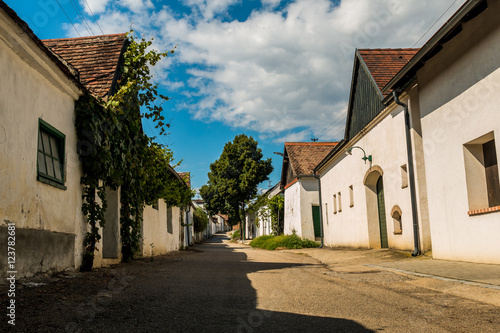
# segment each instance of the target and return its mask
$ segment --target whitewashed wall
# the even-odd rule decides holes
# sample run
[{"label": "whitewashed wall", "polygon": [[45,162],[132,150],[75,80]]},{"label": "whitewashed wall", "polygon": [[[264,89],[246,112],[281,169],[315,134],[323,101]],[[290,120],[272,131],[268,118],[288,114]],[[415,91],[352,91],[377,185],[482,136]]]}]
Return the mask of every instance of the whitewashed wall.
[{"label": "whitewashed wall", "polygon": [[[380,234],[378,220],[378,210],[373,205],[373,192],[364,183],[364,178],[371,166],[378,166],[383,173],[387,230],[389,247],[408,250],[413,250],[413,234],[409,187],[402,188],[401,166],[407,165],[407,160],[405,136],[404,114],[402,108],[395,109],[358,141],[349,144],[362,147],[368,155],[372,155],[373,159],[372,165],[362,160],[363,152],[359,149],[353,149],[350,156],[342,154],[320,172],[322,192],[322,207],[324,231],[324,241],[327,246],[340,246],[374,248],[380,248]],[[402,234],[394,234],[393,220],[390,215],[392,208],[397,205],[402,209]],[[337,204],[337,213],[334,213],[334,196],[341,192],[341,205],[342,211],[338,213],[338,201]],[[353,186],[353,206],[350,208],[350,186]]]},{"label": "whitewashed wall", "polygon": [[[83,239],[86,225],[82,215],[82,191],[80,183],[81,169],[76,151],[77,140],[75,127],[74,103],[80,93],[73,82],[68,79],[62,72],[9,17],[0,10],[0,156],[0,224],[2,243],[7,240],[5,233],[7,222],[15,223],[17,230],[17,277],[28,276],[38,272],[79,267],[82,259]],[[37,180],[37,150],[39,117],[66,135],[65,168],[65,190],[42,183]],[[6,256],[2,254],[2,267],[6,262]],[[0,276],[8,270],[2,268]]]},{"label": "whitewashed wall", "polygon": [[300,202],[301,186],[299,181],[297,181],[289,187],[285,189],[284,194],[284,208],[285,212],[284,225],[284,234],[289,235],[295,232],[300,237],[302,237],[301,218],[301,204]]},{"label": "whitewashed wall", "polygon": [[494,133],[497,158],[500,157],[500,57],[500,31],[497,17],[500,10],[500,2],[488,2],[488,9],[475,19],[465,24],[462,32],[452,40],[445,44],[444,49],[432,59],[417,73],[420,97],[420,110],[425,148],[425,164],[426,168],[433,252],[435,258],[500,264],[500,243],[497,238],[500,233],[500,213],[496,212],[473,216],[468,215],[469,208],[463,145],[490,132]]},{"label": "whitewashed wall", "polygon": [[146,256],[165,254],[169,252],[179,250],[183,244],[184,236],[181,232],[183,228],[181,225],[181,216],[182,210],[178,207],[172,207],[172,233],[168,232],[167,223],[167,210],[168,208],[164,200],[159,200],[158,211],[150,206],[145,207],[142,233],[143,235],[143,255]]},{"label": "whitewashed wall", "polygon": [[319,205],[319,200],[318,181],[312,177],[301,177],[301,178],[285,190],[285,194],[284,199],[285,203],[284,234],[289,235],[295,231],[299,237],[314,240],[314,232],[312,212],[312,205]]}]

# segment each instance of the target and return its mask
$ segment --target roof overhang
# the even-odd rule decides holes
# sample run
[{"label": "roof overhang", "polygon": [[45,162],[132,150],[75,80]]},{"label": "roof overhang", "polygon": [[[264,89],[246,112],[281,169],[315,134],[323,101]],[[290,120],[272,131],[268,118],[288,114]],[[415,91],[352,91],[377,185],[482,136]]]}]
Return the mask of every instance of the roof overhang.
[{"label": "roof overhang", "polygon": [[328,155],[315,167],[313,171],[315,173],[321,169],[324,166],[336,155],[338,151],[342,149],[348,141],[346,139],[342,139]]},{"label": "roof overhang", "polygon": [[382,93],[387,93],[391,90],[394,90],[400,88],[414,78],[418,70],[423,67],[426,62],[442,50],[444,44],[452,39],[462,31],[462,24],[472,19],[485,10],[488,6],[487,0],[469,0],[445,23],[415,55],[387,84],[382,90]]}]

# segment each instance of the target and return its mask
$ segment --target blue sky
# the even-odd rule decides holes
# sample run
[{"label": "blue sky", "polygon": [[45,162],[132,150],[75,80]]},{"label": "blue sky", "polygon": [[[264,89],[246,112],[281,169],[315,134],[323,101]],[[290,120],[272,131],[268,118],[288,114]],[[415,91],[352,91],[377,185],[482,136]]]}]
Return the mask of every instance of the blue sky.
[{"label": "blue sky", "polygon": [[[191,171],[193,187],[198,188],[206,183],[210,164],[219,157],[225,143],[242,133],[253,136],[259,143],[265,158],[272,158],[275,170],[270,176],[272,186],[280,180],[281,157],[272,152],[283,152],[283,143],[287,141],[309,141],[313,137],[323,141],[334,141],[342,139],[355,48],[420,47],[466,0],[345,0],[341,1],[321,0],[173,0],[167,1],[145,0],[3,0],[25,20],[40,39],[86,36],[94,34],[127,32],[132,27],[139,34],[154,39],[154,47],[163,51],[176,47],[174,55],[163,61],[155,69],[156,79],[163,93],[172,99],[164,104],[164,115],[171,123],[170,134],[157,139],[174,151],[174,159],[183,161],[177,171]],[[152,136],[158,134],[150,124],[144,123],[145,132]],[[266,182],[260,188],[267,189],[270,183]]]}]

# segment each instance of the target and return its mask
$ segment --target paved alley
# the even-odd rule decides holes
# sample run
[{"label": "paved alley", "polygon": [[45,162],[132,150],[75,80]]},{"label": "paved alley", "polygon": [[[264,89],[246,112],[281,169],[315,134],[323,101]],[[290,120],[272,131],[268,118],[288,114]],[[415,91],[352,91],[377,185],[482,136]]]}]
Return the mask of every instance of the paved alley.
[{"label": "paved alley", "polygon": [[137,261],[84,274],[71,274],[21,281],[17,297],[18,305],[16,328],[18,332],[374,332],[498,332],[500,328],[500,307],[426,287],[425,278],[371,267],[349,271],[331,270],[308,255],[283,251],[268,251],[250,248],[246,245],[230,242],[220,233],[208,241],[189,250],[151,259]]}]

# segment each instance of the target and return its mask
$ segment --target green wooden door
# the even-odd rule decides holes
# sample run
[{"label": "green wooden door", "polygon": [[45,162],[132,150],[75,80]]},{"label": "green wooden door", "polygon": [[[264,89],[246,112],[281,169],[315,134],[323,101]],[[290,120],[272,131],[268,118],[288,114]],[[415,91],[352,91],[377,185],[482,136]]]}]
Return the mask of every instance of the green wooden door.
[{"label": "green wooden door", "polygon": [[377,182],[376,189],[377,187],[377,198],[378,206],[379,220],[380,232],[381,248],[388,248],[388,241],[386,221],[385,203],[384,196],[383,181],[381,176]]},{"label": "green wooden door", "polygon": [[314,236],[317,237],[321,237],[320,215],[319,207],[320,206],[312,206],[313,223],[314,227]]}]

